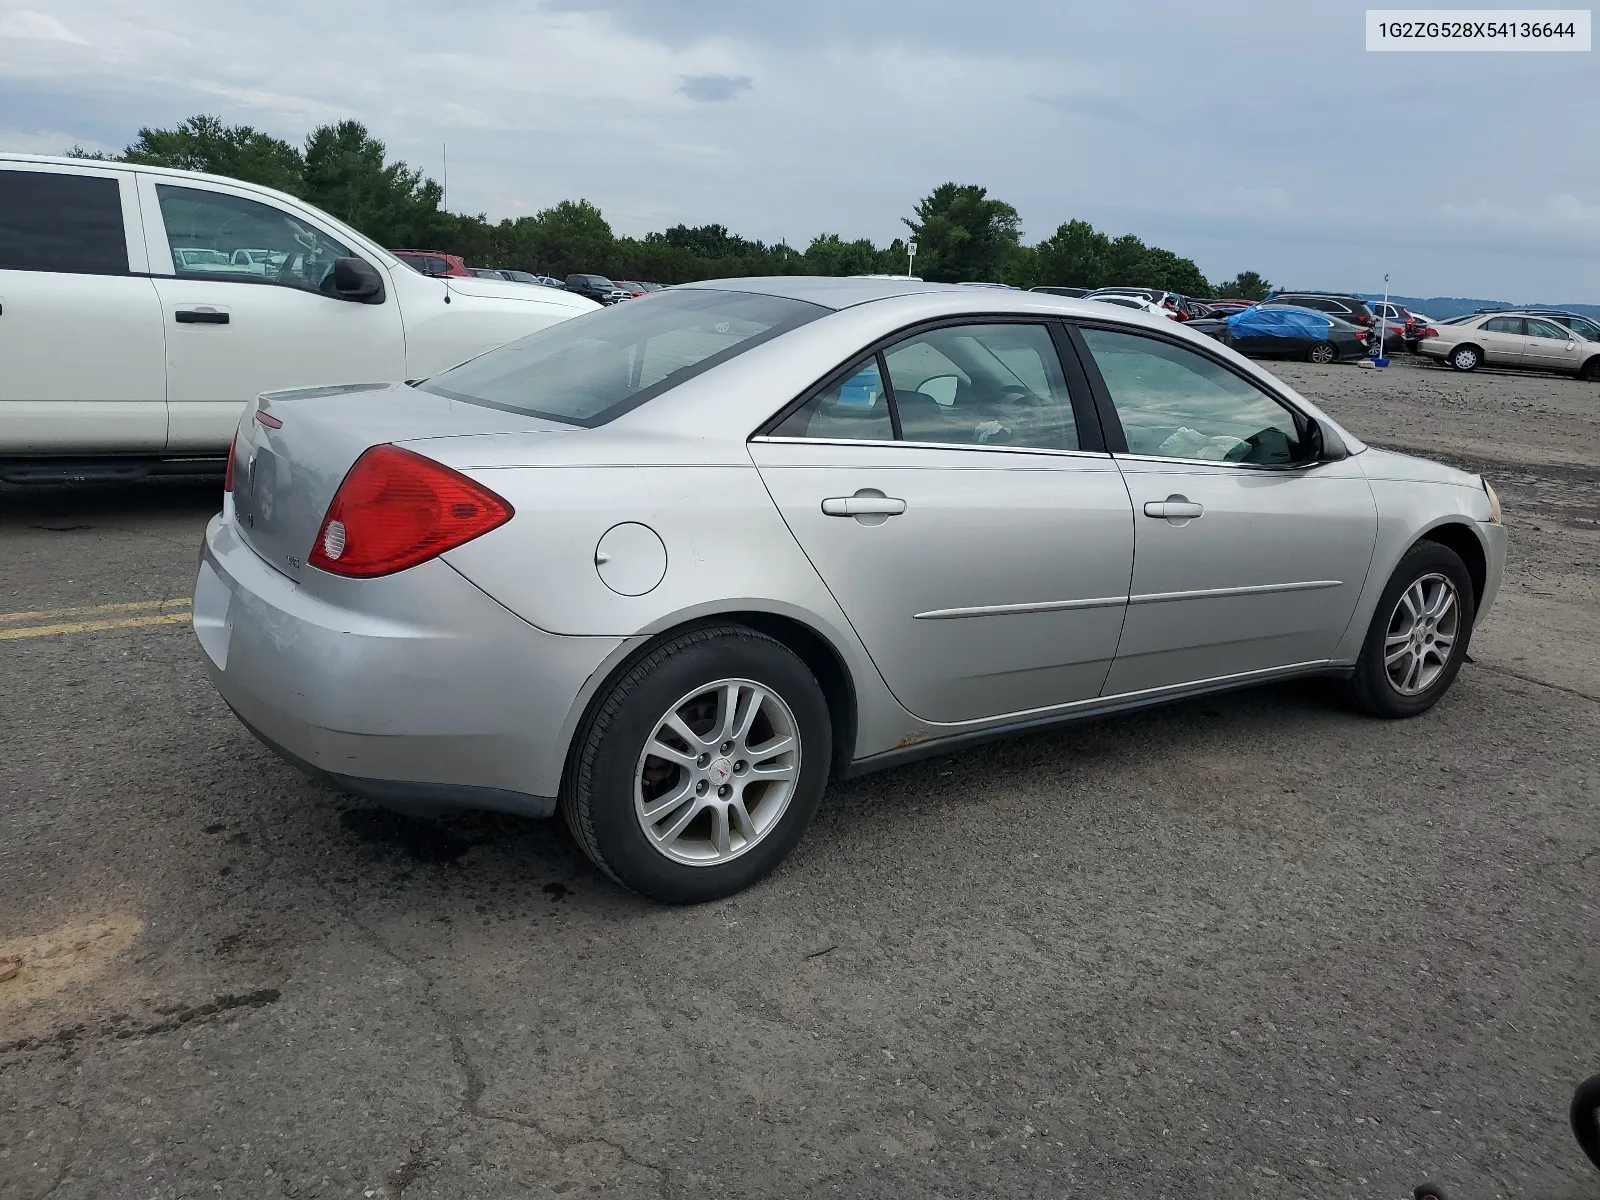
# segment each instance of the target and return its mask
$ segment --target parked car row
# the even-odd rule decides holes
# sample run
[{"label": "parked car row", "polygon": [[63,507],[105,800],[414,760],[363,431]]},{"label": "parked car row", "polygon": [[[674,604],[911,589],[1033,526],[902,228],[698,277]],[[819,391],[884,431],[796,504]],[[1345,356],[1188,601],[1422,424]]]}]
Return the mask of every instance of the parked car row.
[{"label": "parked car row", "polygon": [[1600,381],[1600,327],[1580,315],[1548,310],[1500,310],[1490,313],[1478,313],[1439,323],[1417,346],[1419,354],[1467,373],[1483,366],[1526,368],[1570,373],[1589,381]]},{"label": "parked car row", "polygon": [[610,304],[644,295],[662,288],[661,284],[626,280],[616,281],[601,275],[580,273],[568,275],[564,280],[511,268],[469,267],[460,256],[432,250],[398,249],[390,252],[402,262],[423,274],[438,278],[472,277],[543,286],[568,291],[603,304]]}]

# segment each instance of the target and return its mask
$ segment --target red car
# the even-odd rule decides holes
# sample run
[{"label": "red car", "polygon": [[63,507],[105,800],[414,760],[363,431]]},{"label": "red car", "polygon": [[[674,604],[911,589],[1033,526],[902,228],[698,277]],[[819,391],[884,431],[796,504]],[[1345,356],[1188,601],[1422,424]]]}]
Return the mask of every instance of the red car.
[{"label": "red car", "polygon": [[436,277],[472,277],[472,273],[466,266],[462,257],[441,252],[411,249],[400,249],[390,251],[396,258],[424,275]]},{"label": "red car", "polygon": [[624,280],[612,280],[617,288],[628,293],[630,298],[636,298],[648,294],[648,289],[639,282]]}]

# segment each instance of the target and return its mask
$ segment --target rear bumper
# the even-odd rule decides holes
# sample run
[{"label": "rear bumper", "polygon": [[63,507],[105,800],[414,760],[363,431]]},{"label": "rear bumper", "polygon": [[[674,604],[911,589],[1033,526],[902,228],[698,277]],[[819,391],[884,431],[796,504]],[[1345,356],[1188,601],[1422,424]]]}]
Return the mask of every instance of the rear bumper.
[{"label": "rear bumper", "polygon": [[361,795],[414,811],[481,807],[543,817],[555,808],[572,714],[588,683],[623,639],[548,635],[513,615],[439,559],[384,579],[357,581],[327,577],[317,580],[318,594],[274,570],[241,540],[231,520],[221,514],[208,525],[195,587],[194,626],[216,689],[249,729],[295,766]]}]

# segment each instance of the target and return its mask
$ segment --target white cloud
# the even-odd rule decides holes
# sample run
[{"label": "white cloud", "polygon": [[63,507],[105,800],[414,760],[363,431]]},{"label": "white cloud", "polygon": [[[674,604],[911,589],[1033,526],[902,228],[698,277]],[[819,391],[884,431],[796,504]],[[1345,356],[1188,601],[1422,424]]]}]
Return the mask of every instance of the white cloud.
[{"label": "white cloud", "polygon": [[57,18],[48,14],[25,9],[17,9],[0,13],[0,40],[8,39],[52,41],[88,47],[90,42],[68,28]]}]

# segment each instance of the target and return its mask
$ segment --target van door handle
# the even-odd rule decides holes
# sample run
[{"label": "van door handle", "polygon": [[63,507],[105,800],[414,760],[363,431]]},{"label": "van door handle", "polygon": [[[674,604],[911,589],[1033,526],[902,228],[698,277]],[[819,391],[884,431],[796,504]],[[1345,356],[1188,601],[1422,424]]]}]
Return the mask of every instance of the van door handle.
[{"label": "van door handle", "polygon": [[890,516],[903,514],[906,510],[906,502],[902,499],[887,497],[879,495],[857,495],[849,497],[823,499],[821,506],[824,514],[839,517],[854,517],[874,515]]},{"label": "van door handle", "polygon": [[176,323],[201,324],[216,324],[223,325],[229,323],[230,317],[228,312],[209,310],[176,310],[175,315]]},{"label": "van door handle", "polygon": [[1148,517],[1172,520],[1185,520],[1203,516],[1203,506],[1199,503],[1190,501],[1180,495],[1174,495],[1163,501],[1146,502],[1143,507],[1144,514]]}]

